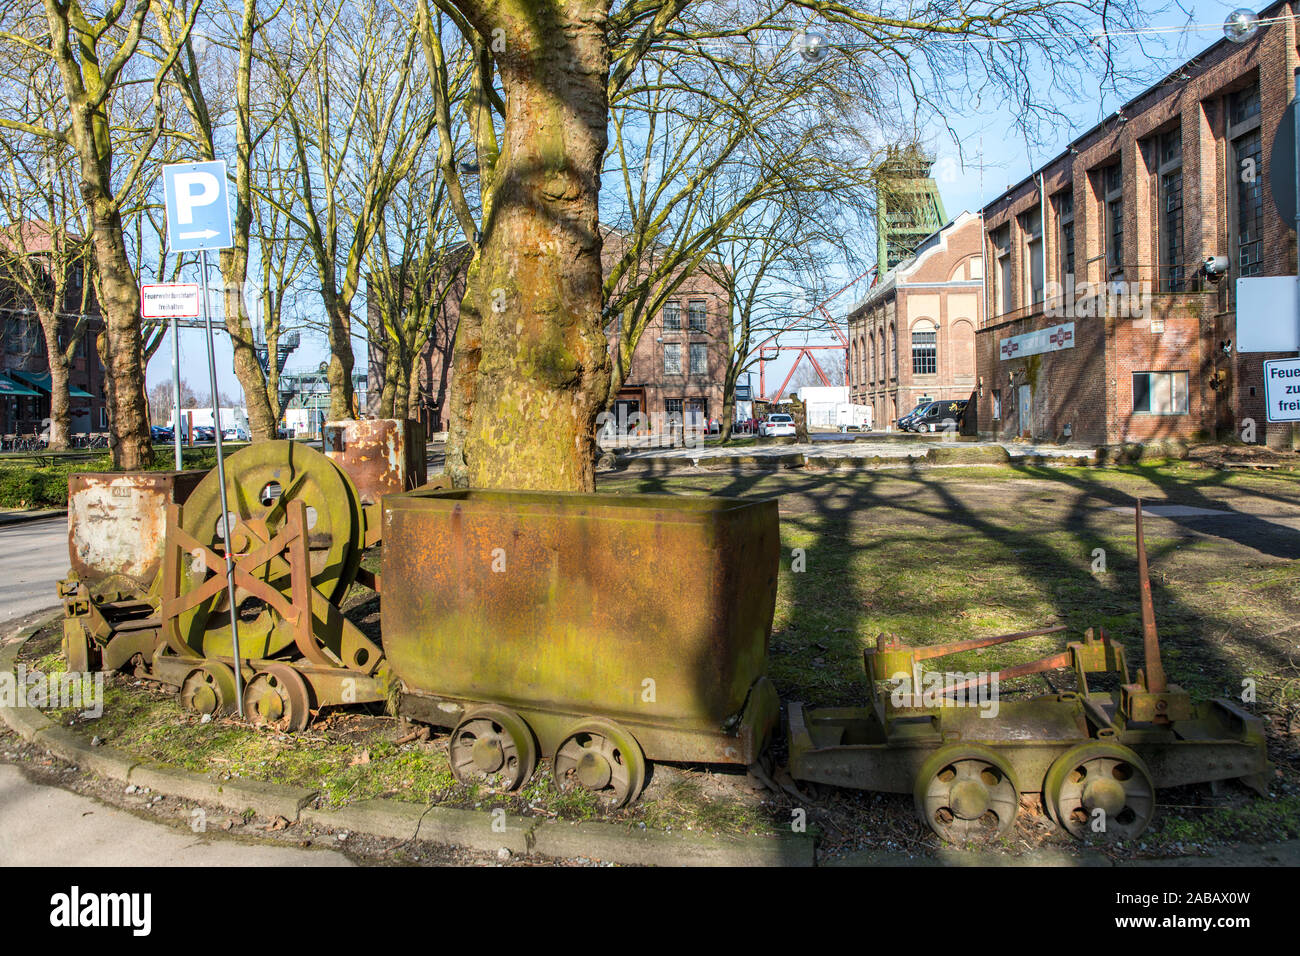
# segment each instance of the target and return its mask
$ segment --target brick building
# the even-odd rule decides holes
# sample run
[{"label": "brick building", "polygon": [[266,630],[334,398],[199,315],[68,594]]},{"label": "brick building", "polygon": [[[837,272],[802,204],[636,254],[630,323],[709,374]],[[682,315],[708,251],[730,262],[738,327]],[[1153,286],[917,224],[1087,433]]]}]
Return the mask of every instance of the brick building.
[{"label": "brick building", "polygon": [[[1071,143],[1067,150],[984,208],[988,322],[976,334],[980,428],[998,435],[1104,444],[1174,437],[1248,436],[1247,419],[1256,422],[1256,441],[1290,442],[1290,426],[1266,425],[1261,362],[1279,356],[1236,351],[1235,280],[1241,277],[1295,274],[1295,235],[1277,215],[1268,193],[1269,156],[1278,122],[1293,93],[1297,48],[1296,23],[1287,19],[1265,25],[1243,45],[1220,40]],[[1215,283],[1202,267],[1206,257],[1227,256],[1227,275]],[[1267,7],[1260,18],[1290,17],[1292,3]]]},{"label": "brick building", "polygon": [[[722,417],[724,384],[730,350],[728,328],[731,318],[730,299],[725,286],[703,269],[687,276],[657,314],[652,316],[637,345],[612,410],[616,416],[638,413],[677,416],[677,420],[710,420]],[[617,319],[606,329],[612,352],[616,351],[619,328]]]},{"label": "brick building", "polygon": [[[695,413],[705,419],[721,417],[723,406],[723,387],[729,351],[730,300],[724,285],[702,269],[686,277],[658,314],[652,317],[639,340],[613,408],[615,415]],[[451,355],[464,291],[463,266],[438,312],[436,328],[419,360],[421,408],[412,408],[409,416],[422,420],[430,432],[447,430],[452,372]],[[373,401],[383,389],[385,351],[373,335],[368,354],[368,385]],[[602,257],[607,270],[621,250],[621,232],[605,229]],[[619,326],[616,318],[606,328],[612,353],[617,347]],[[370,328],[378,328],[378,315],[373,300],[369,305]]]},{"label": "brick building", "polygon": [[[46,223],[24,222],[21,240],[13,241],[0,234],[0,434],[26,436],[42,433],[51,410],[51,379],[45,335],[31,300],[2,260],[8,256],[28,256],[49,271],[50,228]],[[65,349],[75,332],[76,342],[69,368],[70,433],[74,435],[108,430],[108,423],[104,397],[104,367],[99,358],[95,339],[104,330],[92,283],[87,289],[83,263],[69,265],[58,335],[59,344]]]},{"label": "brick building", "polygon": [[975,353],[976,332],[982,324],[983,270],[980,217],[965,211],[923,241],[852,308],[849,315],[849,377],[851,402],[872,406],[876,428],[892,427],[892,423],[925,400],[969,398],[976,384]]}]

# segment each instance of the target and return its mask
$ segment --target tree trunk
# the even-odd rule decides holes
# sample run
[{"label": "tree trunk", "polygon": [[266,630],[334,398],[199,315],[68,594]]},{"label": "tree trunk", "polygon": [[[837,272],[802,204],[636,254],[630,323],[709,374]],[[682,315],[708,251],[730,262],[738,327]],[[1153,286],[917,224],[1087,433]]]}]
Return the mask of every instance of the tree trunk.
[{"label": "tree trunk", "polygon": [[503,0],[495,4],[456,0],[485,37],[498,28],[504,32],[503,51],[496,54],[505,96],[504,141],[491,173],[491,202],[485,213],[482,243],[470,268],[458,335],[448,467],[456,481],[474,487],[590,491],[594,489],[595,417],[604,405],[609,378],[608,345],[601,326],[602,276],[598,207],[601,162],[606,148],[608,51],[605,32],[609,0]]},{"label": "tree trunk", "polygon": [[326,295],[326,308],[329,318],[328,338],[330,350],[330,358],[327,371],[327,379],[330,389],[329,420],[336,421],[354,418],[352,376],[354,357],[350,335],[351,323],[350,308],[336,295]]},{"label": "tree trunk", "polygon": [[732,388],[724,390],[723,405],[719,439],[722,444],[729,441],[733,430],[735,414],[735,392]]},{"label": "tree trunk", "polygon": [[68,448],[70,432],[69,364],[64,350],[59,341],[59,326],[62,320],[56,315],[40,316],[51,378],[50,387],[50,429],[48,447],[52,450],[64,450]]},{"label": "tree trunk", "polygon": [[398,383],[398,359],[395,349],[390,345],[384,359],[384,366],[383,383],[380,394],[377,414],[379,418],[392,418]]},{"label": "tree trunk", "polygon": [[147,470],[154,461],[147,412],[139,291],[135,276],[129,264],[120,215],[114,204],[103,196],[111,196],[110,190],[100,193],[95,186],[87,184],[83,159],[83,195],[94,219],[93,242],[101,308],[104,319],[108,351],[104,354],[106,403],[110,414],[111,448],[115,467],[124,470]]},{"label": "tree trunk", "polygon": [[405,419],[412,419],[421,420],[419,368],[416,363],[408,373],[406,404],[404,415]]}]

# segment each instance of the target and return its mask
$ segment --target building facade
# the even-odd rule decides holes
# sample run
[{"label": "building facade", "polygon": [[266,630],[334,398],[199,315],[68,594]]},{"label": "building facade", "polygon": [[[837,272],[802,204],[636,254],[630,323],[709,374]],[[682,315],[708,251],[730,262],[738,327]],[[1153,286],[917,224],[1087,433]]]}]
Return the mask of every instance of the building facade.
[{"label": "building facade", "polygon": [[[980,430],[999,436],[1105,444],[1166,438],[1241,437],[1249,441],[1290,442],[1291,428],[1265,422],[1262,362],[1280,355],[1236,351],[1236,279],[1295,273],[1295,235],[1276,213],[1268,191],[1269,158],[1277,125],[1293,93],[1298,41],[1293,19],[1266,24],[1244,45],[1221,40],[1074,141],[1062,154],[984,208],[988,320],[976,335]],[[1272,5],[1260,17],[1288,17],[1295,12],[1290,3]],[[1207,257],[1225,257],[1226,273],[1203,267]]]},{"label": "building facade", "polygon": [[[730,301],[725,285],[703,268],[685,277],[657,314],[650,319],[635,348],[612,410],[616,420],[629,420],[633,414],[678,415],[682,421],[689,412],[705,420],[720,418],[723,408],[723,390],[729,352]],[[465,259],[439,308],[433,332],[418,362],[420,402],[410,410],[410,417],[421,419],[429,433],[447,430],[453,370],[452,355],[469,258]],[[368,358],[368,386],[373,400],[383,392],[386,353],[372,332]],[[602,257],[607,272],[621,253],[622,234],[605,228]],[[615,318],[605,327],[612,357],[618,356],[619,319]],[[370,329],[378,328],[379,314],[373,301],[369,305]]]},{"label": "building facade", "polygon": [[[612,410],[617,420],[633,414],[676,416],[677,421],[719,421],[723,411],[724,384],[729,354],[730,299],[724,286],[705,271],[697,271],[688,276],[651,319],[638,341]],[[617,355],[619,328],[616,320],[607,330],[612,355]]]},{"label": "building facade", "polygon": [[[51,373],[46,337],[30,298],[2,260],[11,256],[26,256],[44,268],[50,297],[54,296],[54,282],[48,280],[52,261],[50,227],[46,223],[24,222],[18,241],[0,234],[0,434],[7,436],[31,436],[45,433],[51,412]],[[73,348],[68,370],[70,435],[108,431],[109,426],[104,395],[104,366],[98,354],[97,340],[104,327],[94,292],[81,261],[67,266],[57,340],[61,349]]]},{"label": "building facade", "polygon": [[911,255],[887,273],[849,313],[849,375],[851,402],[871,406],[876,429],[892,428],[895,421],[924,401],[969,398],[976,386],[976,335],[983,318],[983,261],[981,255],[981,227],[979,217],[966,211],[921,242]]}]

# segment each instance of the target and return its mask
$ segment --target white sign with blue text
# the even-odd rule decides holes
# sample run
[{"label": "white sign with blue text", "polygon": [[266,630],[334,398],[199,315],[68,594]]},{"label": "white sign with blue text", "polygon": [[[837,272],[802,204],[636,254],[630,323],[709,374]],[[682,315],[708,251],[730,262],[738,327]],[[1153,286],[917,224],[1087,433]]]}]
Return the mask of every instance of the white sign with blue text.
[{"label": "white sign with blue text", "polygon": [[174,252],[187,252],[224,249],[233,245],[227,192],[226,165],[223,160],[166,165],[163,170],[166,213],[169,249]]},{"label": "white sign with blue text", "polygon": [[1267,410],[1267,421],[1272,422],[1291,422],[1300,421],[1300,358],[1283,359],[1264,361],[1265,395]]}]

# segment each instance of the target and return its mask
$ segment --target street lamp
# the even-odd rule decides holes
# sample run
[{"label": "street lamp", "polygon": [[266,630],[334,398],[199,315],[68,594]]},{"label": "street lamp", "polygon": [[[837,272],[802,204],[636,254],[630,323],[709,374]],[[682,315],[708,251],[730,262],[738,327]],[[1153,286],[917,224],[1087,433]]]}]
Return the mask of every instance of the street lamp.
[{"label": "street lamp", "polygon": [[815,32],[802,31],[795,36],[795,45],[803,59],[808,63],[815,64],[825,59],[829,52],[825,37]]},{"label": "street lamp", "polygon": [[1249,40],[1257,33],[1259,26],[1259,19],[1257,14],[1249,8],[1239,8],[1232,11],[1224,21],[1223,31],[1226,38],[1235,43],[1243,43]]}]

